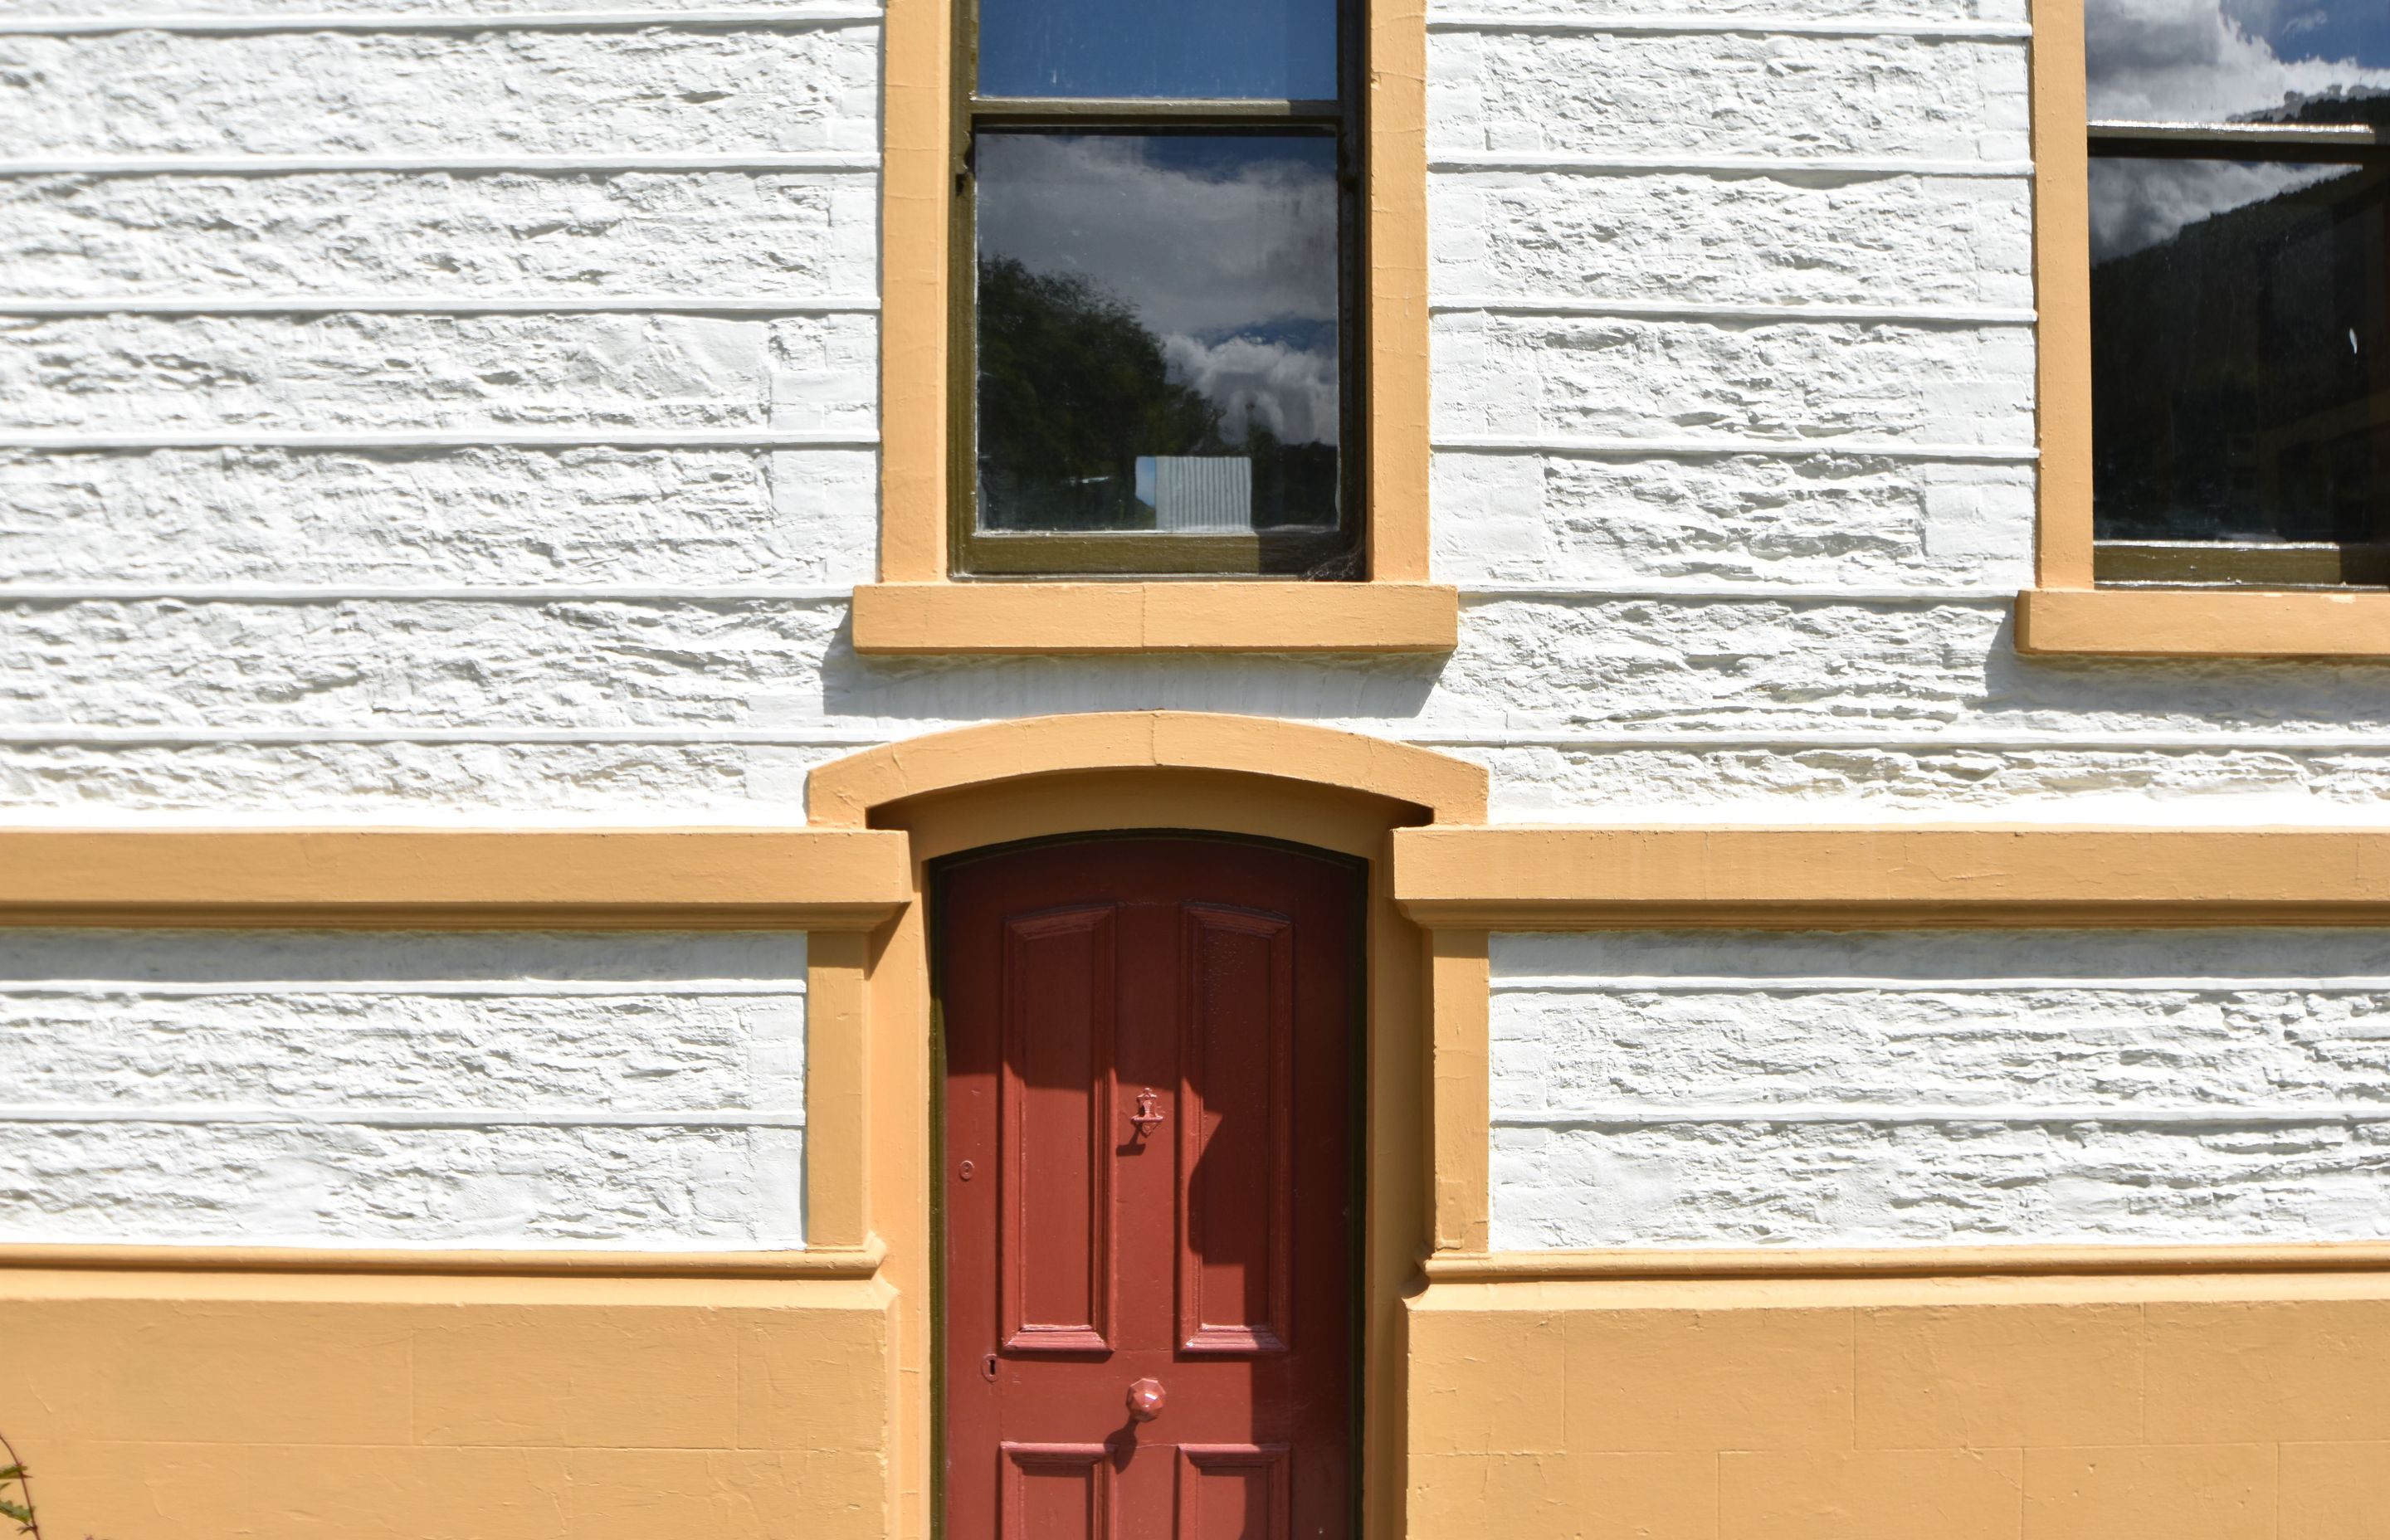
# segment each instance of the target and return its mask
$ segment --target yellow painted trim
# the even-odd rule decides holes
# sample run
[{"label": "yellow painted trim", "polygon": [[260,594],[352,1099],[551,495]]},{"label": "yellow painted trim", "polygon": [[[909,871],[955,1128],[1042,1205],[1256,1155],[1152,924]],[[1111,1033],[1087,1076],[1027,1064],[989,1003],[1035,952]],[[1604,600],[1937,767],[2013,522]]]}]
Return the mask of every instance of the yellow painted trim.
[{"label": "yellow painted trim", "polygon": [[532,928],[695,930],[758,928],[863,929],[881,922],[905,898],[902,839],[854,829],[589,831],[0,829],[0,924],[54,926]]},{"label": "yellow painted trim", "polygon": [[[951,0],[890,0],[884,35],[882,219],[880,584],[858,587],[852,635],[858,653],[957,651],[1255,650],[1254,635],[1283,635],[1273,650],[1448,651],[1457,630],[1457,598],[1431,585],[1428,482],[1429,331],[1427,307],[1425,13],[1422,0],[1368,0],[1367,208],[1368,584],[1123,584],[1125,591],[1184,587],[1184,596],[1145,595],[1099,612],[1126,618],[1118,627],[1099,623],[1085,589],[1114,586],[1097,583],[951,584],[947,532],[946,434],[949,203],[951,193]],[[1399,591],[1388,599],[1319,598],[1321,589],[1372,589],[1382,584]],[[914,584],[1009,595],[987,597],[908,593]]]},{"label": "yellow painted trim", "polygon": [[815,1278],[860,1279],[875,1276],[885,1253],[876,1243],[846,1248],[816,1247],[799,1251],[700,1251],[433,1250],[85,1244],[0,1244],[0,1269],[214,1274],[366,1275],[417,1277]]},{"label": "yellow painted trim", "polygon": [[870,1146],[870,1103],[867,993],[869,939],[855,932],[814,932],[808,941],[805,1041],[805,1234],[809,1247],[852,1248],[877,1252],[880,1245],[868,1229],[869,1198],[867,1155]]},{"label": "yellow painted trim", "polygon": [[1414,583],[1180,582],[1023,582],[883,584],[857,587],[853,616],[857,651],[888,654],[1086,654],[1158,652],[1449,652],[1458,643],[1458,598],[1453,587]]},{"label": "yellow painted trim", "polygon": [[2037,581],[2041,587],[2090,589],[2093,579],[2090,298],[2086,68],[2083,0],[2033,0],[2034,35],[2031,56],[2037,330],[2037,403],[2041,458]]},{"label": "yellow painted trim", "polygon": [[2390,1273],[2390,1243],[2315,1243],[2295,1245],[2013,1246],[1816,1249],[1792,1247],[1737,1249],[1598,1249],[1434,1253],[1424,1260],[1424,1270],[1431,1283],[1524,1283],[1550,1280],[2035,1277],[2375,1272]]},{"label": "yellow painted trim", "polygon": [[1439,825],[1482,823],[1487,804],[1488,776],[1484,768],[1431,751],[1304,723],[1230,714],[1161,711],[1086,713],[1014,719],[922,736],[854,754],[816,768],[808,778],[808,816],[823,828],[860,828],[874,822],[874,814],[906,799],[1018,779],[1098,771],[1183,769],[1263,776],[1286,784],[1330,788],[1411,804]]},{"label": "yellow painted trim", "polygon": [[1379,583],[1422,583],[1430,576],[1430,337],[1428,303],[1426,27],[1424,0],[1368,0],[1368,88],[1364,118],[1368,138],[1368,208],[1367,212],[1368,453],[1368,544],[1370,578]]},{"label": "yellow painted trim", "polygon": [[1436,1251],[1484,1252],[1488,1243],[1490,1218],[1490,936],[1484,930],[1435,930],[1429,934],[1429,995],[1433,1025],[1432,1110],[1433,1134],[1433,1246]]},{"label": "yellow painted trim", "polygon": [[2108,588],[2034,591],[2020,595],[2017,633],[2019,649],[2028,654],[2198,658],[2351,659],[2390,660],[2390,594],[2377,591]]},{"label": "yellow painted trim", "polygon": [[883,28],[881,220],[880,577],[890,583],[944,582],[948,572],[945,442],[948,306],[946,250],[954,168],[950,163],[951,0],[887,0]]},{"label": "yellow painted trim", "polygon": [[1439,929],[1549,930],[1696,926],[1820,928],[2036,927],[2390,923],[2390,830],[2090,828],[1505,828],[1400,829],[1393,841],[1396,898],[1412,918]]},{"label": "yellow painted trim", "polygon": [[[927,896],[930,864],[948,854],[1012,841],[1111,829],[1193,828],[1284,840],[1368,860],[1368,1188],[1365,1226],[1365,1533],[1384,1538],[1401,1534],[1407,1379],[1399,1303],[1443,1210],[1461,1238],[1483,1248],[1488,1135],[1484,1106],[1484,936],[1457,936],[1433,969],[1424,937],[1394,906],[1384,841],[1402,824],[1484,817],[1487,780],[1482,768],[1418,749],[1299,724],[1201,713],[1131,712],[1028,719],[935,734],[850,756],[813,772],[810,815],[823,826],[899,828],[909,837],[916,895]],[[927,1534],[932,1421],[930,1286],[931,1005],[926,905],[916,901],[871,940],[867,963],[869,1149],[851,1181],[891,1258],[882,1273],[897,1295],[896,1534]],[[1430,1048],[1446,1001],[1454,1004],[1458,1034],[1474,1040],[1474,1067],[1429,1097]],[[1465,1055],[1445,1046],[1440,1061],[1449,1074]],[[1440,1174],[1447,1151],[1460,1171]]]},{"label": "yellow painted trim", "polygon": [[2025,655],[2161,658],[2390,659],[2390,594],[2308,590],[2094,588],[2091,315],[2084,0],[2034,0],[2031,52],[2040,486],[2036,588],[2020,596],[2016,644]]}]

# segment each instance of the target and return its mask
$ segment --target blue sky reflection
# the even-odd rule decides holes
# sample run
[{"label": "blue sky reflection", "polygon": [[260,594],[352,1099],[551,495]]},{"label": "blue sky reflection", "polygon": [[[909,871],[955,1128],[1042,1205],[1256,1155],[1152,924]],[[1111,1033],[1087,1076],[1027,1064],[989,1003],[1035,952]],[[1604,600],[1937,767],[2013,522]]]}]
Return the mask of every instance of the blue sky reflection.
[{"label": "blue sky reflection", "polygon": [[983,96],[1065,97],[1331,98],[1337,96],[1336,7],[1331,0],[981,0],[978,92]]}]

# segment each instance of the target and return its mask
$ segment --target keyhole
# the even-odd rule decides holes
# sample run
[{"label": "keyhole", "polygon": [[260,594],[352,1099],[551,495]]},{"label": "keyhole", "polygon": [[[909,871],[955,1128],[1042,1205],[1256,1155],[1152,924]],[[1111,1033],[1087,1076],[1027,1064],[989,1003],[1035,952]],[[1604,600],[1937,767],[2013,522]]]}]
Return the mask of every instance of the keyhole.
[{"label": "keyhole", "polygon": [[961,1180],[968,1182],[973,1178],[975,1172],[974,1163],[969,1160],[965,1160],[960,1162],[958,1169],[958,1175]]},{"label": "keyhole", "polygon": [[990,1382],[995,1382],[997,1378],[997,1356],[994,1353],[984,1355],[982,1369],[983,1378]]}]

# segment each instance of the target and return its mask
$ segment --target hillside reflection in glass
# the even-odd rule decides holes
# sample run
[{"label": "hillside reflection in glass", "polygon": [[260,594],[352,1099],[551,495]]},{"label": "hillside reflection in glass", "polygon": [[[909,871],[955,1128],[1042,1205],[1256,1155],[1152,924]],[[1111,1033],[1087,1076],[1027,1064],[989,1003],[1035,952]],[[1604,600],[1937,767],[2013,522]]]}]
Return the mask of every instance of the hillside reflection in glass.
[{"label": "hillside reflection in glass", "polygon": [[986,531],[1240,533],[1337,524],[1340,402],[1335,141],[1327,135],[1206,133],[1097,134],[983,131],[977,141],[977,432],[980,527]]},{"label": "hillside reflection in glass", "polygon": [[[2090,107],[2096,534],[2106,541],[2371,545],[2390,537],[2390,154],[2350,128],[2390,130],[2390,0],[2091,0],[2086,10]],[[2274,142],[2250,144],[2251,128],[2270,131]]]},{"label": "hillside reflection in glass", "polygon": [[2364,543],[2383,538],[2390,494],[2390,265],[2385,265],[2386,173],[2378,169],[2202,161],[2094,162],[2094,205],[2111,212],[2160,179],[2178,182],[2183,204],[2204,204],[2200,216],[2145,246],[2114,246],[2092,268],[2096,530],[2101,538]]}]

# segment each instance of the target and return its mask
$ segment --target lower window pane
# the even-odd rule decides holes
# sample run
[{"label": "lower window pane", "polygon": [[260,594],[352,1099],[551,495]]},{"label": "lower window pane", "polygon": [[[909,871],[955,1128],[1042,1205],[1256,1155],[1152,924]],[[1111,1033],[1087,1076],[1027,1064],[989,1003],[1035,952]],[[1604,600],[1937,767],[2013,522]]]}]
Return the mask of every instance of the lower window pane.
[{"label": "lower window pane", "polygon": [[[1331,537],[1339,523],[1341,418],[1339,209],[1333,136],[1286,133],[1077,133],[982,131],[976,141],[978,528],[981,532],[1241,537],[1257,553],[1256,534]],[[1297,541],[1301,563],[1319,560],[1321,540]],[[1267,571],[1271,563],[1251,553],[1236,565]]]},{"label": "lower window pane", "polygon": [[2091,164],[2092,274],[2096,532],[2102,540],[2355,544],[2380,541],[2390,525],[2390,266],[2385,261],[2390,173],[2377,167],[2097,158]]}]

